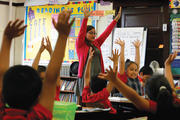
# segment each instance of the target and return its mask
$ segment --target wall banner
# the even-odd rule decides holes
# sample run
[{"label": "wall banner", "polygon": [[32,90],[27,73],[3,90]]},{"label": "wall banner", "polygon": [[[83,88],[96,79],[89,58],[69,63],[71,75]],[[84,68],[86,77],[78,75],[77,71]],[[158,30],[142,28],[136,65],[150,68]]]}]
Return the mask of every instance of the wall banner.
[{"label": "wall banner", "polygon": [[[30,65],[31,65],[40,47],[42,38],[45,37],[49,36],[51,43],[52,47],[54,49],[58,34],[54,27],[52,23],[52,19],[53,17],[56,21],[59,13],[63,10],[72,9],[72,11],[71,20],[74,16],[76,19],[71,29],[70,35],[69,35],[66,48],[64,60],[64,63],[71,63],[74,61],[78,61],[78,58],[75,49],[75,41],[78,35],[82,21],[83,17],[84,17],[82,9],[86,8],[87,7],[92,11],[96,10],[96,2],[92,1],[83,1],[79,2],[70,2],[66,5],[57,5],[37,6],[27,6],[26,9],[25,24],[27,24],[27,27],[25,31],[24,49],[23,64]],[[50,59],[50,57],[47,51],[45,50],[42,54],[40,64],[45,65],[47,65]],[[93,17],[90,17],[87,24],[91,25],[96,26],[96,21]]]},{"label": "wall banner", "polygon": [[69,0],[25,0],[25,5],[23,6],[36,6],[41,5],[54,4],[67,4]]}]

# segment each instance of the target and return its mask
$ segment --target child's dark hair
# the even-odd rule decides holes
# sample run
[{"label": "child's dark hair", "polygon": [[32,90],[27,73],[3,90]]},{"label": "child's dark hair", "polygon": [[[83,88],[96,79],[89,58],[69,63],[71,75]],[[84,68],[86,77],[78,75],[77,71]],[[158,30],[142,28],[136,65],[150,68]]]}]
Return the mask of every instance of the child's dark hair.
[{"label": "child's dark hair", "polygon": [[125,62],[125,71],[126,71],[128,67],[132,64],[134,64],[138,66],[136,62],[132,61],[129,59],[128,58]]},{"label": "child's dark hair", "polygon": [[[93,29],[95,29],[95,27],[91,25],[87,25],[86,33]],[[91,46],[90,42],[85,36],[85,41],[88,46]]]},{"label": "child's dark hair", "polygon": [[153,75],[153,71],[151,67],[147,66],[143,66],[140,70],[139,73],[139,75],[142,71],[143,75]]},{"label": "child's dark hair", "polygon": [[35,71],[32,67],[20,65],[18,65],[11,67],[5,74],[3,80],[3,87],[2,91],[4,103],[8,104],[11,108],[21,109],[28,110],[35,104],[36,104],[38,97],[41,91],[42,85],[42,81],[39,76],[36,70]]},{"label": "child's dark hair", "polygon": [[45,72],[46,71],[46,67],[41,65],[38,65],[38,67],[37,71],[40,75],[41,72]]},{"label": "child's dark hair", "polygon": [[91,91],[94,93],[96,93],[102,90],[103,90],[103,87],[104,89],[107,85],[107,81],[102,79],[98,78],[98,75],[96,76],[91,77],[90,86]]},{"label": "child's dark hair", "polygon": [[148,79],[147,80],[145,85],[145,89],[147,94],[150,99],[156,102],[157,102],[157,111],[155,116],[157,116],[155,117],[161,120],[169,118],[169,116],[174,115],[175,115],[175,110],[176,112],[180,110],[180,109],[176,107],[173,105],[173,101],[172,90],[170,85],[168,81],[164,76],[160,75],[155,75]]}]

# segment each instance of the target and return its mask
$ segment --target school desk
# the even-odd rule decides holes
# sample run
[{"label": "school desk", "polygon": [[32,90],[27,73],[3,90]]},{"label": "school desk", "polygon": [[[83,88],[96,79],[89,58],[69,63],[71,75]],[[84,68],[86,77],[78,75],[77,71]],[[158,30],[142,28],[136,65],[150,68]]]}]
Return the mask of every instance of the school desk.
[{"label": "school desk", "polygon": [[81,108],[84,110],[82,110],[76,111],[75,120],[124,120],[134,118],[145,116],[147,116],[147,113],[143,112],[137,110],[134,105],[130,102],[125,100],[126,101],[112,101],[112,103],[113,107],[119,112],[115,115],[111,114],[109,114],[109,110],[98,110],[93,111],[93,109],[96,109],[94,108],[90,108],[88,109],[92,109],[92,112],[91,110],[87,111],[83,109],[87,109],[89,107],[85,107]]}]

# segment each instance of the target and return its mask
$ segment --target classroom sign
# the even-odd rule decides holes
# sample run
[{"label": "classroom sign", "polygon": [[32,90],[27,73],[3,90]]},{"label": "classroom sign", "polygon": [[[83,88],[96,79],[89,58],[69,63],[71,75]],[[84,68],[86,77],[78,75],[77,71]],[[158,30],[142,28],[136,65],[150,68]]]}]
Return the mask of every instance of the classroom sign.
[{"label": "classroom sign", "polygon": [[180,8],[180,0],[170,0],[170,2],[169,7],[172,8]]},{"label": "classroom sign", "polygon": [[[64,63],[71,63],[74,61],[78,61],[78,58],[75,49],[75,41],[78,35],[80,28],[81,23],[84,16],[82,10],[88,7],[91,11],[97,10],[96,9],[96,2],[92,1],[82,1],[80,2],[70,2],[66,5],[57,5],[37,6],[27,6],[26,9],[25,23],[27,24],[27,28],[25,31],[24,49],[24,53],[23,64],[30,65],[31,65],[40,47],[42,38],[45,37],[49,36],[52,47],[54,49],[58,34],[54,27],[52,23],[52,18],[54,18],[57,22],[58,14],[63,10],[72,9],[72,11],[71,20],[74,16],[76,19],[71,29],[70,35],[69,35],[66,48],[64,60]],[[40,64],[43,65],[47,65],[50,59],[50,56],[46,50],[42,53]],[[96,20],[92,17],[90,17],[87,24],[95,26],[96,22]]]}]

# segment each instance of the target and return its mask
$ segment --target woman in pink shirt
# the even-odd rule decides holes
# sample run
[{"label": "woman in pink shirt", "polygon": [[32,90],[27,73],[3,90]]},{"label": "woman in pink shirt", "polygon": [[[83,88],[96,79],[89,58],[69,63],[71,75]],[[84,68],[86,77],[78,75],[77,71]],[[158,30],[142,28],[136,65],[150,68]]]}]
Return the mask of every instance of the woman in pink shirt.
[{"label": "woman in pink shirt", "polygon": [[[76,50],[78,57],[79,61],[78,76],[78,81],[76,90],[76,94],[77,96],[81,96],[82,95],[82,91],[84,87],[84,81],[83,77],[86,66],[87,59],[89,54],[89,48],[92,47],[95,52],[94,51],[94,55],[92,59],[91,70],[91,77],[97,76],[100,72],[104,72],[104,68],[103,59],[101,51],[101,48],[100,48],[103,43],[112,31],[115,26],[117,22],[120,18],[121,14],[121,6],[116,17],[115,18],[106,29],[100,36],[96,38],[96,34],[95,29],[93,26],[89,25],[87,25],[88,18],[92,13],[94,11],[91,11],[91,12],[87,9],[84,10],[84,16],[81,27],[79,32],[78,37],[76,41]],[[102,85],[106,84],[106,81],[99,81],[102,82]]]}]

